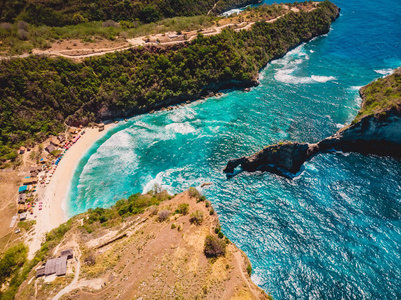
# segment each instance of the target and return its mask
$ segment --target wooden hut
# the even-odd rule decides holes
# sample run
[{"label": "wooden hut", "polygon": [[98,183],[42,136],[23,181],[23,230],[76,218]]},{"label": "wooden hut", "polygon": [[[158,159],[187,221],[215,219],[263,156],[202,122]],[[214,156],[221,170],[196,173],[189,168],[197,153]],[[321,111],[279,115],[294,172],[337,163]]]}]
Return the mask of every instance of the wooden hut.
[{"label": "wooden hut", "polygon": [[45,267],[41,267],[37,269],[36,272],[36,277],[40,277],[45,275]]},{"label": "wooden hut", "polygon": [[56,149],[54,146],[55,145],[49,144],[51,145],[49,145],[44,149],[49,153],[50,153]]},{"label": "wooden hut", "polygon": [[26,194],[19,194],[18,197],[18,204],[25,204],[26,200]]},{"label": "wooden hut", "polygon": [[60,256],[62,257],[51,259],[50,259],[46,262],[45,269],[45,274],[46,276],[54,274],[56,274],[56,276],[61,276],[66,274],[67,264],[67,256]]},{"label": "wooden hut", "polygon": [[61,256],[67,256],[67,259],[72,259],[73,257],[73,251],[70,247],[70,249],[62,250],[61,252]]}]

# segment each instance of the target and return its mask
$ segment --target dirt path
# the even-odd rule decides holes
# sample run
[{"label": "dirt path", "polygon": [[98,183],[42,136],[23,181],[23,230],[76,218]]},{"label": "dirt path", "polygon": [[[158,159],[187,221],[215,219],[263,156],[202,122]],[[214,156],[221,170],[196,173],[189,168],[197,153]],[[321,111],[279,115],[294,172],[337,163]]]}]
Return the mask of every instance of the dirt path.
[{"label": "dirt path", "polygon": [[243,260],[244,259],[242,255],[241,251],[236,251],[234,254],[235,259],[239,268],[241,272],[240,272],[243,279],[246,283],[249,289],[255,297],[257,299],[259,299],[259,295],[255,291],[249,282],[249,280],[245,275],[243,270],[241,266],[241,260]]},{"label": "dirt path", "polygon": [[[157,42],[158,39],[162,40],[162,38],[166,36],[166,33],[162,34],[156,34],[151,36],[153,41],[146,41],[147,37],[143,36],[130,39],[127,39],[129,46],[123,46],[105,49],[94,49],[95,52],[80,54],[68,54],[67,51],[85,51],[89,50],[93,51],[92,49],[58,50],[45,51],[36,49],[32,50],[32,54],[37,55],[43,55],[53,57],[59,56],[76,60],[81,60],[90,57],[99,56],[110,53],[127,50],[134,47],[149,45],[171,45],[183,43],[191,41],[197,37],[197,33],[194,33],[186,39],[175,40],[163,42]],[[210,36],[220,34],[224,28],[238,26],[233,30],[237,31],[244,30],[250,30],[255,23],[256,22],[244,22],[239,24],[231,23],[220,26],[215,26],[202,30],[201,33],[205,36]],[[24,55],[6,56],[0,57],[0,60],[16,58],[24,58],[29,56],[29,54],[22,54]],[[273,19],[266,21],[268,23],[274,22],[294,10],[291,10]],[[218,0],[209,12],[214,9],[218,2]],[[313,9],[307,11],[309,12],[317,8],[313,8]]]},{"label": "dirt path", "polygon": [[67,294],[74,289],[77,283],[79,278],[80,268],[80,260],[81,254],[80,249],[78,244],[76,244],[78,255],[75,259],[77,263],[76,269],[75,271],[75,275],[73,280],[70,284],[60,291],[57,295],[52,298],[52,300],[56,300],[60,299],[63,295]]}]

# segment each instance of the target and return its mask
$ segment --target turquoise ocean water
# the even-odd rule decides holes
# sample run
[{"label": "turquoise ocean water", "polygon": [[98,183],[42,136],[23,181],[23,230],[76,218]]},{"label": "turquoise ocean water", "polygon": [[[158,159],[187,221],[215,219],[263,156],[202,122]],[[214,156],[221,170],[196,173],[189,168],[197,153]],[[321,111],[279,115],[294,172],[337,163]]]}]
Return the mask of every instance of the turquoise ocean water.
[{"label": "turquoise ocean water", "polygon": [[229,180],[221,171],[229,159],[253,153],[266,145],[280,141],[301,141],[315,142],[336,132],[342,125],[351,121],[356,114],[361,102],[357,89],[377,78],[389,73],[391,69],[401,65],[401,1],[339,0],[334,2],[342,8],[341,16],[332,26],[330,33],[298,47],[281,59],[271,62],[260,74],[260,85],[249,92],[229,91],[222,97],[194,103],[177,110],[135,117],[115,127],[93,146],[80,162],[74,177],[67,205],[69,214],[73,215],[98,206],[107,207],[119,199],[137,192],[146,192],[157,182],[174,194],[205,182],[214,182],[202,192],[210,199],[219,215],[224,233],[248,255],[253,265],[252,279],[276,299],[401,299],[401,163],[393,159],[353,154],[334,153],[317,156],[305,165],[304,172],[292,181],[269,173],[242,173]]}]

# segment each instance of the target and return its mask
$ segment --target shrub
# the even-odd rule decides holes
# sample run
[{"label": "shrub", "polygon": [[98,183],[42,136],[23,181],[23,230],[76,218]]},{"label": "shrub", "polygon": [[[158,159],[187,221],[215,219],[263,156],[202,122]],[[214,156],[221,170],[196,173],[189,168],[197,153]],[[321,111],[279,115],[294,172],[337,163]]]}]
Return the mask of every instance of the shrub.
[{"label": "shrub", "polygon": [[176,228],[176,224],[174,223],[171,224],[171,229],[175,229]]},{"label": "shrub", "polygon": [[211,216],[212,215],[214,214],[214,210],[212,206],[209,212]]},{"label": "shrub", "polygon": [[247,272],[250,277],[252,272],[252,267],[250,263],[248,263],[247,268]]},{"label": "shrub", "polygon": [[197,201],[197,202],[201,202],[206,200],[206,197],[204,196],[202,196],[198,198]]},{"label": "shrub", "polygon": [[158,214],[158,218],[160,222],[162,222],[166,220],[169,216],[170,215],[170,211],[168,210],[161,210]]},{"label": "shrub", "polygon": [[216,227],[214,230],[217,235],[220,231],[220,227]]},{"label": "shrub", "polygon": [[215,257],[224,256],[226,252],[226,245],[223,240],[219,239],[215,236],[208,235],[205,240],[204,247],[204,252],[207,257]]},{"label": "shrub", "polygon": [[191,214],[190,218],[190,222],[191,224],[200,225],[202,224],[204,215],[203,214],[203,213],[197,210],[196,212]]},{"label": "shrub", "polygon": [[194,187],[190,187],[188,191],[190,197],[193,198],[199,199],[201,196],[200,192],[195,188]]},{"label": "shrub", "polygon": [[224,235],[220,230],[218,233],[218,236],[221,240],[224,236]]},{"label": "shrub", "polygon": [[179,205],[178,208],[178,213],[185,215],[187,215],[189,211],[189,204],[185,203],[183,203]]},{"label": "shrub", "polygon": [[108,20],[102,23],[103,28],[104,27],[110,27],[119,28],[121,25],[119,23],[112,20]]},{"label": "shrub", "polygon": [[90,251],[86,256],[84,259],[84,263],[89,266],[92,266],[96,264],[96,257],[94,253],[92,252],[94,251]]},{"label": "shrub", "polygon": [[205,204],[206,209],[207,208],[210,207],[210,201],[206,201]]}]

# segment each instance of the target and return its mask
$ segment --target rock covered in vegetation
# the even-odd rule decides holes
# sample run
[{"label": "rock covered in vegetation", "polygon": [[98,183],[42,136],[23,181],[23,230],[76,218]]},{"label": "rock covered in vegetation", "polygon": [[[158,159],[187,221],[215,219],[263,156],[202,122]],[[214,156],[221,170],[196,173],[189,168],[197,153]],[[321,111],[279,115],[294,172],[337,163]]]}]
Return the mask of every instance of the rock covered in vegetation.
[{"label": "rock covered in vegetation", "polygon": [[299,172],[302,164],[313,156],[319,153],[326,152],[332,149],[348,152],[357,152],[363,154],[374,154],[384,156],[391,156],[397,158],[401,158],[401,67],[391,75],[376,81],[360,89],[360,93],[363,99],[362,107],[356,118],[352,124],[340,130],[335,134],[323,140],[316,144],[301,143],[286,143],[269,146],[257,153],[248,157],[244,157],[229,161],[224,171],[228,173],[233,173],[234,169],[239,165],[246,171],[253,172],[258,170],[263,171],[268,171],[290,177],[295,173]]}]

